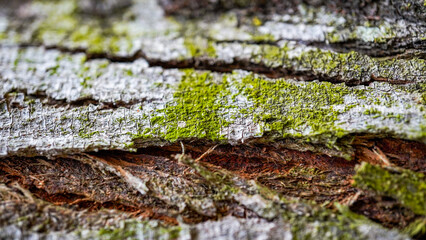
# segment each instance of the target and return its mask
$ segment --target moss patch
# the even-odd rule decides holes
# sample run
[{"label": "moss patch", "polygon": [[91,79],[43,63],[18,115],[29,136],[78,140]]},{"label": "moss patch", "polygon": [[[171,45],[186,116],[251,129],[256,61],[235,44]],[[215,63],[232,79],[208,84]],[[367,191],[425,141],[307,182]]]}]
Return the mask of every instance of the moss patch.
[{"label": "moss patch", "polygon": [[381,195],[392,197],[396,199],[409,208],[416,214],[426,215],[426,179],[423,173],[418,173],[403,169],[398,169],[394,171],[384,169],[379,166],[372,165],[364,162],[357,168],[357,172],[354,178],[355,182],[355,186],[365,189],[371,190]]},{"label": "moss patch", "polygon": [[344,96],[350,93],[362,94],[362,92],[357,90],[351,89],[343,85],[336,85],[326,82],[312,82],[299,84],[283,79],[270,80],[252,75],[248,75],[243,77],[240,83],[240,90],[254,105],[246,110],[246,116],[253,116],[253,120],[261,125],[262,132],[271,132],[279,135],[283,138],[287,137],[302,138],[309,142],[313,138],[321,136],[329,141],[331,147],[336,139],[346,134],[345,131],[334,124],[337,119],[339,114],[345,111],[334,107],[338,105],[344,104]]},{"label": "moss patch", "polygon": [[38,24],[32,36],[32,41],[43,43],[49,45],[58,45],[68,47],[74,49],[85,49],[89,53],[108,53],[117,54],[123,52],[130,52],[133,46],[131,38],[128,32],[124,31],[117,31],[115,25],[122,24],[119,19],[113,19],[113,25],[104,19],[95,17],[87,19],[83,16],[81,16],[76,1],[36,1],[32,7],[40,11],[47,12],[46,17],[41,20]]},{"label": "moss patch", "polygon": [[175,141],[179,139],[196,138],[214,140],[224,140],[225,138],[221,133],[221,129],[229,125],[229,121],[225,119],[223,111],[233,107],[228,105],[226,96],[230,94],[229,87],[229,83],[226,76],[221,79],[214,79],[212,74],[209,72],[198,73],[193,70],[184,70],[184,74],[180,83],[174,95],[174,99],[172,103],[167,103],[165,107],[156,111],[153,117],[150,118],[150,128],[139,129],[139,133],[133,136],[133,138],[143,138],[160,137],[166,140]]},{"label": "moss patch", "polygon": [[214,42],[203,38],[197,37],[191,36],[193,37],[186,37],[184,41],[184,44],[190,54],[190,56],[195,57],[200,57],[205,56],[212,57],[212,58],[216,57],[216,50],[214,46]]},{"label": "moss patch", "polygon": [[131,239],[142,238],[169,239],[175,239],[179,237],[181,231],[180,227],[164,226],[158,222],[154,221],[145,221],[141,222],[133,220],[128,221],[122,221],[120,227],[116,228],[106,228],[100,229],[97,236],[101,239]]},{"label": "moss patch", "polygon": [[259,52],[253,52],[252,61],[259,63],[263,63],[271,67],[277,67],[281,66],[295,71],[310,71],[319,78],[326,78],[336,81],[353,82],[367,82],[372,80],[391,81],[421,82],[425,81],[424,72],[425,60],[416,58],[408,59],[383,59],[373,58],[353,51],[346,53],[339,53],[327,50],[318,49],[308,50],[295,49],[286,44],[282,47],[267,45],[262,45]]}]

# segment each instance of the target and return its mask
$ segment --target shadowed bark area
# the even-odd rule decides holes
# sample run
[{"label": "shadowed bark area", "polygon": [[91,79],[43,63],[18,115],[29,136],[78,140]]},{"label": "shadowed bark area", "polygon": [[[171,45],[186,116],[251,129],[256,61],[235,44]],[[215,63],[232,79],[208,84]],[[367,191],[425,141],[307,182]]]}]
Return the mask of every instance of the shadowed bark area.
[{"label": "shadowed bark area", "polygon": [[309,239],[423,239],[426,235],[426,62],[426,7],[424,1],[396,0],[324,1],[320,0],[262,1],[227,0],[202,1],[182,0],[60,0],[0,1],[0,164],[0,239],[17,239]]},{"label": "shadowed bark area", "polygon": [[389,0],[385,1],[365,0],[359,0],[347,2],[342,1],[300,0],[283,1],[279,0],[274,0],[270,1],[260,0],[249,1],[239,0],[221,1],[223,0],[210,1],[206,0],[202,1],[186,0],[159,0],[167,14],[185,14],[191,16],[202,16],[201,14],[211,11],[223,11],[233,9],[243,9],[250,12],[252,15],[260,12],[265,14],[280,13],[290,13],[298,11],[298,6],[302,4],[314,7],[326,7],[332,11],[341,12],[351,15],[358,15],[357,18],[376,18],[387,17],[397,19],[401,17],[416,22],[423,24],[426,19],[426,14],[423,1],[413,1],[409,0],[403,1],[395,1]]}]

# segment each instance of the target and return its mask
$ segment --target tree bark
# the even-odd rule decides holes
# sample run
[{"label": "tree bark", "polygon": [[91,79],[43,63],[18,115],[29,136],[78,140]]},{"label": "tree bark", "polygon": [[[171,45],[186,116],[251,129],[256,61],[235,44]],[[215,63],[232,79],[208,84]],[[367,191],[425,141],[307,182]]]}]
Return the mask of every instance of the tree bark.
[{"label": "tree bark", "polygon": [[422,1],[397,0],[377,1],[212,1],[168,0],[98,1],[75,0],[71,1],[0,1],[0,64],[0,238],[82,238],[215,239],[219,237],[235,239],[260,238],[281,239],[397,239],[424,238],[426,231],[425,180],[426,164],[426,6]]}]

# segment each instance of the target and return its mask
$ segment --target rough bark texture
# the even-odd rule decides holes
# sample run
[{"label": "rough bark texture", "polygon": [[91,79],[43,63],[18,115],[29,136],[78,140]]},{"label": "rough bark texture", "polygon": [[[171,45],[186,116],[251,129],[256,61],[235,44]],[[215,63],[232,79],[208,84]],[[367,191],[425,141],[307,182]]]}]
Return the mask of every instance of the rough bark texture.
[{"label": "rough bark texture", "polygon": [[326,1],[316,0],[269,1],[111,0],[0,1],[0,164],[0,238],[179,239],[423,239],[426,233],[426,12],[426,2],[405,0]]}]

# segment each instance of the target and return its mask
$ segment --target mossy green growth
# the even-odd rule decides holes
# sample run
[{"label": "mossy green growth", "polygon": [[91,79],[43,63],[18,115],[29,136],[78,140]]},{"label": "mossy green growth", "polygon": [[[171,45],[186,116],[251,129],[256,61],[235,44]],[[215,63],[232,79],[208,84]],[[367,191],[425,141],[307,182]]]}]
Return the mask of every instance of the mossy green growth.
[{"label": "mossy green growth", "polygon": [[403,205],[411,209],[415,214],[426,215],[426,179],[424,175],[425,174],[413,172],[405,169],[385,169],[379,166],[372,165],[368,163],[363,162],[357,169],[356,175],[354,177],[355,182],[354,185],[360,188],[373,191],[379,194],[395,198]]},{"label": "mossy green growth", "polygon": [[174,94],[173,102],[167,103],[165,107],[156,111],[149,119],[150,127],[143,129],[139,129],[139,133],[133,136],[133,138],[147,138],[158,137],[166,140],[173,141],[180,139],[195,138],[213,140],[223,140],[226,138],[220,133],[224,127],[228,126],[230,122],[224,118],[225,110],[233,107],[228,104],[226,96],[230,94],[229,87],[229,83],[226,76],[220,79],[215,79],[210,72],[204,72],[202,73],[196,72],[192,69],[184,70],[184,74],[181,81]]},{"label": "mossy green growth", "polygon": [[32,37],[34,41],[45,43],[53,40],[56,44],[63,40],[66,36],[78,26],[78,21],[75,15],[77,9],[77,5],[76,1],[34,1],[33,5],[36,9],[40,8],[39,9],[47,14],[45,19],[42,20],[35,31]]},{"label": "mossy green growth", "polygon": [[374,61],[370,58],[353,51],[346,53],[338,53],[326,50],[317,49],[307,51],[293,58],[292,61],[296,68],[297,69],[311,69],[315,74],[324,75],[328,77],[335,77],[337,76],[342,77],[347,80],[356,79],[364,80],[369,79],[368,71],[375,65]]},{"label": "mossy green growth", "polygon": [[272,66],[270,67],[275,67],[281,65],[290,65],[289,59],[288,56],[288,52],[289,48],[287,44],[285,44],[285,45],[281,47],[270,45],[263,45],[261,49],[261,53],[260,56],[253,56],[255,57],[259,57],[263,60],[269,61],[268,65]]},{"label": "mossy green growth", "polygon": [[253,62],[261,62],[269,67],[284,67],[294,71],[309,71],[319,78],[333,78],[337,80],[348,82],[353,81],[358,81],[365,82],[370,81],[374,78],[380,78],[392,80],[421,82],[425,81],[424,73],[425,60],[416,58],[408,59],[383,59],[373,58],[363,54],[353,51],[346,53],[339,53],[327,50],[319,49],[306,50],[299,53],[299,50],[287,44],[281,47],[265,44],[260,46],[260,50],[252,55]]},{"label": "mossy green growth", "polygon": [[204,56],[211,57],[213,58],[217,56],[216,54],[216,50],[214,46],[214,42],[213,41],[198,37],[186,37],[184,40],[184,45],[187,49],[191,56],[192,57],[199,57]]},{"label": "mossy green growth", "polygon": [[[133,45],[128,32],[117,32],[112,24],[105,19],[94,17],[89,20],[80,14],[77,5],[77,1],[36,1],[33,7],[42,11],[46,12],[46,18],[42,19],[38,24],[32,36],[33,41],[43,43],[49,45],[59,45],[77,49],[84,49],[91,53],[109,53],[116,54],[122,51],[130,52]],[[110,21],[116,23],[119,20],[115,19]]]},{"label": "mossy green growth", "polygon": [[281,135],[283,137],[304,138],[308,141],[312,140],[316,137],[325,137],[332,147],[336,138],[346,135],[344,131],[334,124],[338,117],[344,110],[339,110],[334,106],[344,104],[344,96],[354,91],[343,85],[338,85],[325,82],[296,83],[283,79],[266,79],[251,74],[242,78],[240,85],[240,90],[254,105],[248,109],[247,115],[252,115],[254,121],[261,125],[263,132],[270,132]]},{"label": "mossy green growth", "polygon": [[426,217],[422,218],[417,219],[411,223],[405,228],[403,230],[404,233],[408,234],[408,235],[417,239],[423,239],[426,235]]},{"label": "mossy green growth", "polygon": [[327,41],[331,43],[335,43],[349,41],[359,41],[381,43],[386,43],[390,39],[396,37],[396,29],[392,26],[388,22],[384,21],[378,23],[374,23],[367,20],[364,22],[364,26],[357,26],[349,30],[342,31],[337,29],[326,33],[325,37]]},{"label": "mossy green growth", "polygon": [[423,83],[418,83],[418,91],[421,96],[421,100],[424,105],[426,105],[426,82],[421,82]]},{"label": "mossy green growth", "polygon": [[141,222],[133,220],[129,220],[127,221],[122,221],[120,227],[116,228],[103,228],[99,230],[97,237],[101,239],[138,239],[142,238],[156,239],[177,239],[180,234],[181,228],[177,226],[164,226],[160,223],[156,221],[145,221]]},{"label": "mossy green growth", "polygon": [[252,40],[256,42],[272,42],[276,41],[274,36],[271,34],[252,34]]}]

